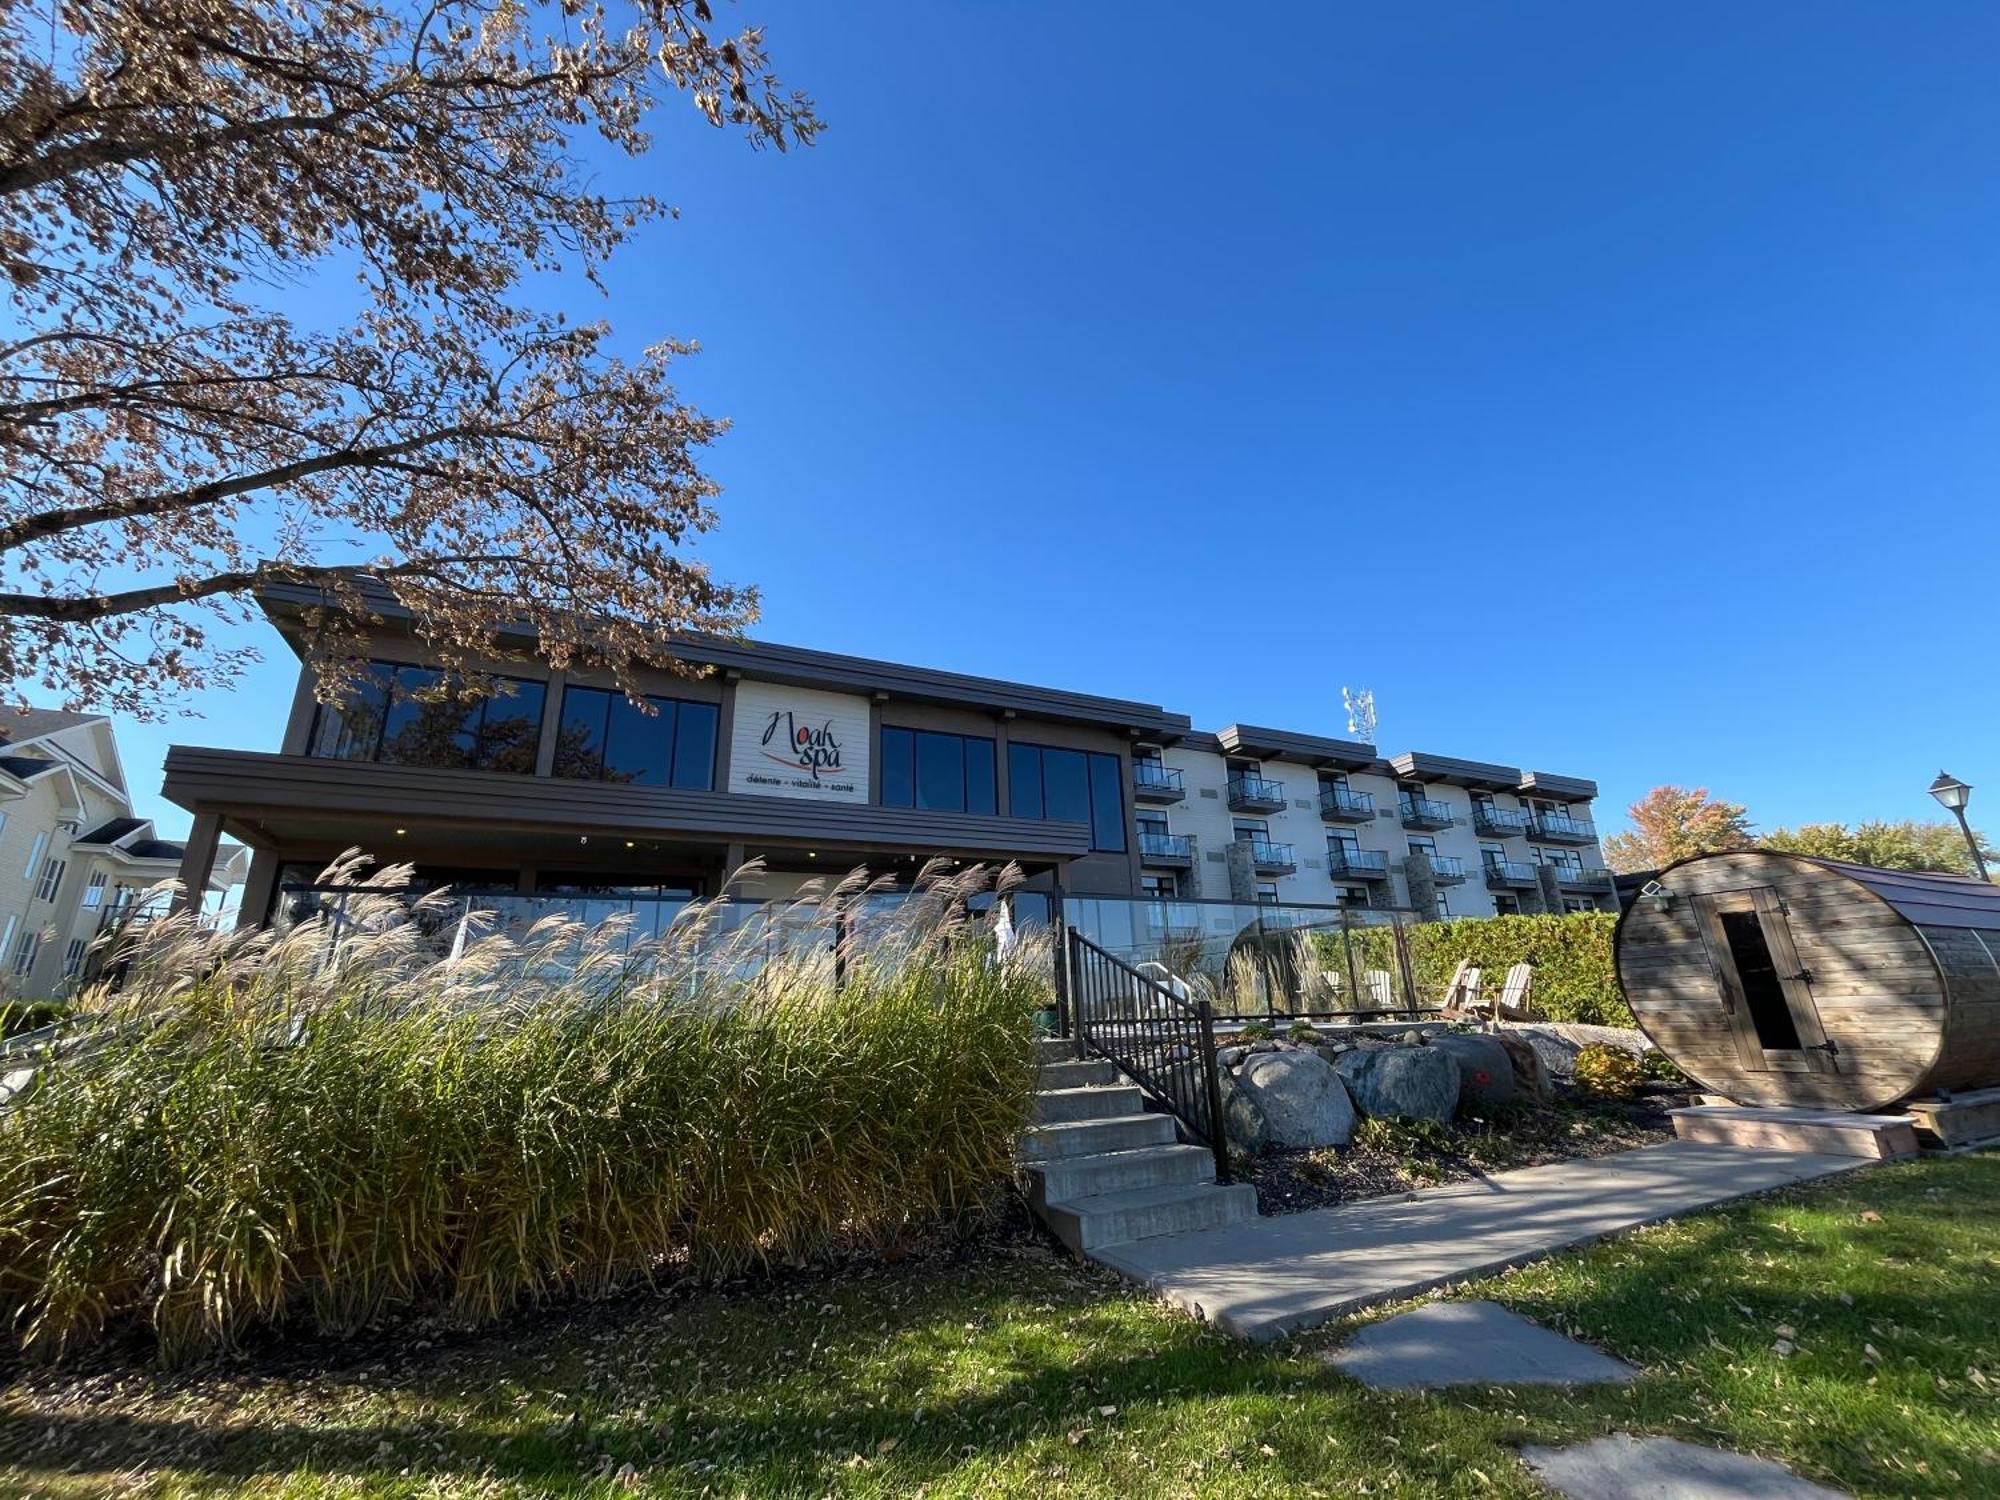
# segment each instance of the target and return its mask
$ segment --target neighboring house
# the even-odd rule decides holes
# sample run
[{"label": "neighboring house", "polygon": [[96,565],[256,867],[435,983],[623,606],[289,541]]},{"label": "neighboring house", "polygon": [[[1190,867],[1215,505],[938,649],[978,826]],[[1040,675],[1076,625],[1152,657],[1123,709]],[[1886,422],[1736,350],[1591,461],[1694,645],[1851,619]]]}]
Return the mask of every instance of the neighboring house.
[{"label": "neighboring house", "polygon": [[[42,999],[60,995],[82,973],[89,944],[106,926],[128,914],[152,886],[177,877],[186,852],[183,844],[156,838],[152,823],[134,815],[110,720],[104,716],[43,709],[0,709],[0,994],[11,999]],[[210,891],[223,892],[243,874],[242,850],[219,852],[210,879]]]},{"label": "neighboring house", "polygon": [[[342,707],[317,705],[310,670],[303,668],[279,754],[177,746],[169,752],[164,795],[195,815],[183,879],[205,881],[225,834],[255,851],[241,906],[243,921],[262,922],[305,897],[319,870],[349,847],[415,868],[415,882],[476,894],[662,903],[715,894],[746,857],[767,864],[756,893],[781,897],[812,876],[864,864],[885,875],[908,875],[931,856],[1022,865],[1034,891],[1141,905],[1196,901],[1409,907],[1442,917],[1614,906],[1590,814],[1591,781],[1419,752],[1385,757],[1372,745],[1241,725],[1206,734],[1164,707],[760,642],[679,638],[674,652],[707,675],[647,674],[642,685],[657,712],[642,714],[604,676],[552,671],[532,660],[532,640],[513,642],[526,660],[488,663],[503,692],[486,700],[452,701],[406,617],[384,601],[369,681]],[[273,625],[300,652],[314,591],[280,586],[260,596]]]}]

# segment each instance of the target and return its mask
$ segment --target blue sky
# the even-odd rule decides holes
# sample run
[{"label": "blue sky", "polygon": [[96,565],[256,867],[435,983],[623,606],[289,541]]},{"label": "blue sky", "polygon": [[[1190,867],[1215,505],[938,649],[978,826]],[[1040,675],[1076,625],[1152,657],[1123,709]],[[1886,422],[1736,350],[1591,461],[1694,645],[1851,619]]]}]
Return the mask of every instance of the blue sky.
[{"label": "blue sky", "polygon": [[[1989,689],[2000,355],[2000,9],[1988,4],[1372,5],[1210,6],[933,0],[901,7],[748,0],[722,17],[762,21],[784,76],[816,96],[830,129],[811,152],[756,155],[678,112],[661,118],[650,158],[600,163],[608,184],[646,185],[681,208],[614,264],[608,302],[579,287],[551,294],[580,312],[607,314],[633,347],[670,332],[705,345],[680,373],[682,393],[737,424],[713,455],[725,525],[702,549],[722,576],[763,586],[763,637],[1162,702],[1211,727],[1234,720],[1341,733],[1343,683],[1376,690],[1384,743],[1597,777],[1605,823],[1654,783],[1709,784],[1764,824],[1930,814],[1924,788],[1941,764],[2000,799],[2000,703]],[[153,797],[168,742],[275,747],[292,671],[281,643],[261,630],[271,661],[235,691],[196,699],[200,720],[120,728],[140,800],[170,828],[185,818]]]}]

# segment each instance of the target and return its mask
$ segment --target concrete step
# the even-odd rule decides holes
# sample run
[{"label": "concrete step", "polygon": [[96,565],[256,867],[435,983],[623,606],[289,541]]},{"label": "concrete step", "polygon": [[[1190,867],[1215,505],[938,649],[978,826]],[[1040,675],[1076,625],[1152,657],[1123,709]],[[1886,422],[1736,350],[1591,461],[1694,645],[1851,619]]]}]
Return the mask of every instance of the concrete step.
[{"label": "concrete step", "polygon": [[1121,1075],[1115,1065],[1105,1059],[1092,1059],[1085,1061],[1069,1060],[1041,1065],[1038,1086],[1043,1089],[1056,1089],[1117,1084],[1121,1081]]},{"label": "concrete step", "polygon": [[1034,1043],[1037,1061],[1043,1063],[1052,1063],[1076,1059],[1075,1041],[1066,1038],[1038,1037]]},{"label": "concrete step", "polygon": [[1033,1164],[1027,1169],[1030,1205],[1040,1212],[1051,1202],[1062,1202],[1101,1194],[1140,1188],[1197,1185],[1214,1180],[1214,1155],[1207,1147],[1191,1144],[1176,1144],[1053,1159]]},{"label": "concrete step", "polygon": [[1248,1184],[1216,1185],[1211,1183],[1130,1189],[1048,1204],[1044,1211],[1045,1221],[1067,1247],[1079,1254],[1155,1237],[1224,1227],[1257,1217],[1255,1188]]},{"label": "concrete step", "polygon": [[1031,1119],[1040,1125],[1138,1114],[1144,1110],[1145,1096],[1135,1085],[1042,1089],[1034,1094]]},{"label": "concrete step", "polygon": [[1907,1101],[1905,1105],[1924,1144],[1936,1143],[1948,1149],[1987,1143],[2000,1138],[2000,1087],[1954,1094],[1949,1100],[1929,1099]]},{"label": "concrete step", "polygon": [[1918,1144],[1913,1123],[1907,1116],[1866,1115],[1807,1109],[1701,1105],[1671,1110],[1676,1135],[1681,1139],[1719,1145],[1888,1160],[1917,1154]]},{"label": "concrete step", "polygon": [[1178,1138],[1174,1118],[1162,1113],[1135,1113],[1130,1115],[1069,1122],[1031,1125],[1020,1134],[1018,1149],[1024,1162],[1046,1161],[1058,1158],[1094,1155],[1149,1146],[1173,1144]]}]

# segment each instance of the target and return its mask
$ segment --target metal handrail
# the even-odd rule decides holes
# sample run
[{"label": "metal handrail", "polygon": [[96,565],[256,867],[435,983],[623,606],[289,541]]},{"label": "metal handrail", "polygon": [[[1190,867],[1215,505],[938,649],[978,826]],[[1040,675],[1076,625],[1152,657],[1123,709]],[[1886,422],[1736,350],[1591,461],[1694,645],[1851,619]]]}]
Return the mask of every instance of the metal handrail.
[{"label": "metal handrail", "polygon": [[1167,767],[1156,761],[1134,760],[1132,764],[1133,782],[1136,787],[1145,787],[1163,790],[1184,790],[1184,777],[1181,770]]},{"label": "metal handrail", "polygon": [[1372,794],[1335,786],[1322,788],[1319,799],[1319,806],[1323,812],[1330,811],[1373,814]]},{"label": "metal handrail", "polygon": [[1404,820],[1419,820],[1449,825],[1456,820],[1448,805],[1427,798],[1406,795],[1399,799],[1400,813]]},{"label": "metal handrail", "polygon": [[1140,834],[1140,847],[1142,855],[1184,858],[1192,858],[1194,842],[1192,835],[1161,833],[1142,830]]},{"label": "metal handrail", "polygon": [[1425,857],[1434,875],[1449,878],[1462,878],[1465,873],[1464,861],[1458,857],[1427,853]]},{"label": "metal handrail", "polygon": [[1573,886],[1597,888],[1609,887],[1614,884],[1613,872],[1603,867],[1589,867],[1557,866],[1559,882]]},{"label": "metal handrail", "polygon": [[1242,840],[1251,846],[1253,863],[1264,865],[1296,865],[1294,845],[1288,843],[1280,843],[1261,838]]},{"label": "metal handrail", "polygon": [[1208,1000],[1188,998],[1110,954],[1072,927],[1065,929],[1065,992],[1080,1051],[1107,1058],[1164,1106],[1192,1138],[1211,1147],[1218,1183],[1231,1181],[1215,1051],[1213,1007]]},{"label": "metal handrail", "polygon": [[1519,882],[1533,883],[1537,879],[1536,868],[1531,862],[1494,860],[1483,862],[1483,870],[1488,886]]}]

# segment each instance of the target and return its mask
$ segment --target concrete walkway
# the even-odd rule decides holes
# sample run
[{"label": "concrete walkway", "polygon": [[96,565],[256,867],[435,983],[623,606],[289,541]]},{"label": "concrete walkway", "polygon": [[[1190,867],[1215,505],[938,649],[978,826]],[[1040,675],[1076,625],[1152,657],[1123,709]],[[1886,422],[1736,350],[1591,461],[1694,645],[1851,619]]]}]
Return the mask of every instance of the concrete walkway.
[{"label": "concrete walkway", "polygon": [[1252,1342],[1277,1338],[1368,1305],[1418,1294],[1442,1284],[1504,1269],[1595,1239],[1758,1192],[1856,1169],[1865,1159],[1672,1141],[1604,1157],[1574,1160],[1319,1211],[1260,1218],[1232,1226],[1105,1247],[1092,1255],[1182,1308]]}]

